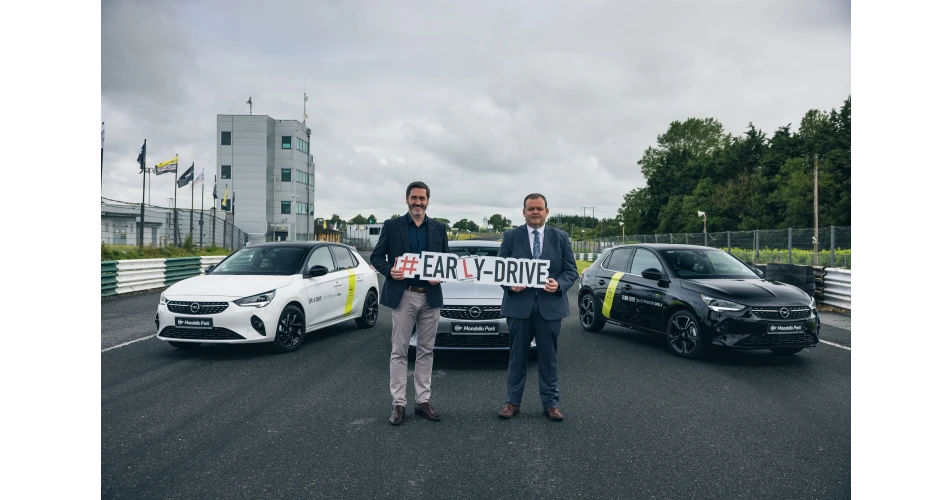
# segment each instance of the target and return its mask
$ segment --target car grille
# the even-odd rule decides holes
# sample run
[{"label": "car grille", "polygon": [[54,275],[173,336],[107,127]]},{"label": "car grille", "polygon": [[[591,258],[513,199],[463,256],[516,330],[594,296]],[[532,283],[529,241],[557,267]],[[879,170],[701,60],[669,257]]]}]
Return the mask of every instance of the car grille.
[{"label": "car grille", "polygon": [[781,311],[782,307],[756,308],[752,309],[752,312],[758,317],[764,319],[776,320],[797,319],[801,319],[809,317],[811,313],[811,309],[800,306],[796,307],[788,307],[789,316],[785,318],[781,316],[780,309]]},{"label": "car grille", "polygon": [[[440,310],[440,315],[445,318],[458,319],[486,320],[491,319],[498,319],[500,316],[500,306],[443,306]],[[471,309],[475,307],[479,309],[480,313],[476,316],[471,315]]]},{"label": "car grille", "polygon": [[783,334],[777,335],[761,334],[751,335],[736,343],[734,347],[763,348],[794,347],[815,346],[818,342],[818,338],[813,333],[801,333],[799,334]]},{"label": "car grille", "polygon": [[243,340],[244,337],[229,329],[225,328],[217,327],[210,329],[199,329],[179,328],[172,326],[168,326],[160,333],[160,337],[179,339],[206,340]]},{"label": "car grille", "polygon": [[490,348],[509,347],[509,333],[502,333],[494,335],[454,335],[447,333],[438,333],[435,340],[435,347],[460,347],[483,348]]},{"label": "car grille", "polygon": [[[204,315],[217,314],[222,312],[229,306],[228,302],[192,302],[170,301],[167,305],[169,311],[177,314],[200,315]],[[191,312],[191,305],[194,303],[199,304],[199,312]]]}]

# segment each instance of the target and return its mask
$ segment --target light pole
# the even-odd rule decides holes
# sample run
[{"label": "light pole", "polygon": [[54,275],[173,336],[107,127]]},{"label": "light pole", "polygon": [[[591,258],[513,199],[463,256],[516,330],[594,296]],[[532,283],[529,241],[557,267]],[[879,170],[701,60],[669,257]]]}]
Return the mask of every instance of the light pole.
[{"label": "light pole", "polygon": [[708,240],[706,228],[706,212],[698,211],[698,215],[699,217],[703,217],[703,221],[704,243],[706,247],[708,243]]},{"label": "light pole", "polygon": [[292,222],[292,231],[293,239],[290,241],[297,241],[296,234],[296,226],[297,210],[296,199],[300,196],[296,194],[291,195],[295,211],[291,218]]},{"label": "light pole", "polygon": [[625,242],[624,223],[624,222],[622,221],[619,222],[622,230],[622,243],[624,246]]}]

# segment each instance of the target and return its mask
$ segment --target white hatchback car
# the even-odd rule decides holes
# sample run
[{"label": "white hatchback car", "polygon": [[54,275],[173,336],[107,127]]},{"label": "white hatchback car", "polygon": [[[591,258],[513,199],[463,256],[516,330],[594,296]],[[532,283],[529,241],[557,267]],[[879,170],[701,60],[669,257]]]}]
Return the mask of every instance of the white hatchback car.
[{"label": "white hatchback car", "polygon": [[324,242],[278,242],[245,246],[209,269],[205,275],[193,277],[174,284],[162,293],[155,320],[157,337],[177,348],[194,348],[203,343],[269,343],[276,352],[289,352],[298,348],[305,333],[354,319],[360,328],[370,328],[376,323],[378,316],[378,282],[373,268],[349,246]]}]

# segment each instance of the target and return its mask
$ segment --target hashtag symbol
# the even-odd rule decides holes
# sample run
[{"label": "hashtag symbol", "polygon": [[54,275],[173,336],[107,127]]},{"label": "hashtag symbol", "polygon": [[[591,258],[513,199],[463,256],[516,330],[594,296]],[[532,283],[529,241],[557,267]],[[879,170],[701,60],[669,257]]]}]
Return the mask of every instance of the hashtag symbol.
[{"label": "hashtag symbol", "polygon": [[402,267],[398,267],[398,271],[404,272],[405,274],[408,272],[412,275],[416,275],[417,264],[419,261],[416,257],[404,257],[401,261]]}]

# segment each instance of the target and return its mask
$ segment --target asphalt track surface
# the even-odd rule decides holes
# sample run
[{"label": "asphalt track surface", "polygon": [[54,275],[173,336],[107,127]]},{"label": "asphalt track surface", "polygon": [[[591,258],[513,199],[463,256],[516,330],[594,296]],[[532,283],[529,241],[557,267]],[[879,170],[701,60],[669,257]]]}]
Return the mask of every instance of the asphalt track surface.
[{"label": "asphalt track surface", "polygon": [[[352,321],[310,334],[297,352],[277,356],[258,346],[203,346],[195,351],[180,351],[154,338],[131,342],[151,335],[158,293],[102,300],[101,410],[101,498],[393,498],[850,498],[851,462],[851,351],[825,344],[788,358],[764,352],[716,351],[705,361],[680,360],[667,351],[662,337],[637,333],[610,325],[595,335],[579,327],[575,296],[576,285],[571,294],[572,316],[564,321],[559,346],[561,405],[567,419],[557,424],[542,417],[534,362],[530,367],[521,414],[506,422],[495,417],[505,401],[506,353],[436,352],[431,402],[442,415],[442,422],[429,422],[408,412],[407,422],[397,428],[389,425],[388,367],[391,311],[383,306],[377,327],[361,331]],[[825,325],[820,337],[848,347],[850,331]],[[413,401],[413,381],[408,384],[408,400]]]}]

